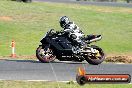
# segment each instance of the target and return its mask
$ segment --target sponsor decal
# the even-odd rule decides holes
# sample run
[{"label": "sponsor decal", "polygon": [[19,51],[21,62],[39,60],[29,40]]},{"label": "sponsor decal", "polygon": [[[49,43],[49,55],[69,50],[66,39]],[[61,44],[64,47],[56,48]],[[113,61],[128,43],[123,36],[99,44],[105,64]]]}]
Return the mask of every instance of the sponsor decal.
[{"label": "sponsor decal", "polygon": [[131,76],[128,74],[86,74],[85,70],[81,68],[78,69],[79,72],[76,77],[76,80],[78,84],[83,85],[87,83],[130,83],[131,81]]}]

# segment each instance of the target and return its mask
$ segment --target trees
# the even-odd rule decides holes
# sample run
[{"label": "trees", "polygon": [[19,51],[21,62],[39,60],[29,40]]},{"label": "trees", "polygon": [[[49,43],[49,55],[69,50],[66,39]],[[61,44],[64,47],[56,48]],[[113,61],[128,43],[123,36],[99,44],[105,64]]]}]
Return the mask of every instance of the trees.
[{"label": "trees", "polygon": [[130,4],[130,0],[126,0],[128,4],[129,2]]},{"label": "trees", "polygon": [[20,2],[22,1],[25,2],[32,2],[32,0],[15,0]]}]

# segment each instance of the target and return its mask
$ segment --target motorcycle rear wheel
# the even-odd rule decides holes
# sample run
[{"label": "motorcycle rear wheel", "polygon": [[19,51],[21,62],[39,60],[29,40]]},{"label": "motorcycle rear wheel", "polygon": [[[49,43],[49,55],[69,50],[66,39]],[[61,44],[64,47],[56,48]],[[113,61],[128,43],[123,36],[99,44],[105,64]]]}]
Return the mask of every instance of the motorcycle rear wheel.
[{"label": "motorcycle rear wheel", "polygon": [[90,56],[88,55],[84,56],[85,60],[90,64],[95,65],[101,64],[104,60],[105,59],[105,55],[103,51],[100,47],[93,45],[91,45],[92,48],[98,50],[100,55],[101,56],[97,56],[95,55],[96,56],[92,55],[94,56]]},{"label": "motorcycle rear wheel", "polygon": [[[53,62],[56,58],[56,57],[53,53],[52,49],[49,48],[51,47],[47,47],[47,49],[44,48],[43,50],[42,46],[39,46],[36,50],[36,56],[40,62],[45,63]],[[46,46],[45,45],[45,47],[46,47]]]}]

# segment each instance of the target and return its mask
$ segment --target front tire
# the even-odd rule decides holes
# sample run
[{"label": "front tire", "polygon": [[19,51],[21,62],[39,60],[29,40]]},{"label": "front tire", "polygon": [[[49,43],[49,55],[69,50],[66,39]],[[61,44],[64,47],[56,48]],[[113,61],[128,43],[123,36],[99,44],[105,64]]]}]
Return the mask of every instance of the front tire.
[{"label": "front tire", "polygon": [[52,49],[49,48],[51,47],[47,47],[45,44],[44,49],[43,49],[41,44],[36,50],[36,56],[40,62],[45,63],[53,62],[56,58],[56,57],[53,53]]},{"label": "front tire", "polygon": [[91,45],[92,48],[97,50],[99,53],[97,53],[101,56],[98,56],[95,54],[91,56],[88,55],[84,56],[85,60],[90,64],[95,65],[101,64],[104,60],[105,59],[105,55],[103,51],[100,47],[93,45]]}]

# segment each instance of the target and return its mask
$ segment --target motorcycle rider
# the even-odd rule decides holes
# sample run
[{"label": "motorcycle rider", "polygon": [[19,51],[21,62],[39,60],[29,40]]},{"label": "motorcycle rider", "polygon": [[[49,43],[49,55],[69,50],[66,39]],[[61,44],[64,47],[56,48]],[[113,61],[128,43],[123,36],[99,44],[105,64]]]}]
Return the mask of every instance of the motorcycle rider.
[{"label": "motorcycle rider", "polygon": [[68,33],[68,37],[74,41],[75,42],[79,44],[81,48],[82,46],[83,48],[84,42],[82,40],[82,39],[84,36],[84,34],[75,23],[74,25],[74,22],[71,22],[67,16],[62,16],[60,19],[59,24],[60,22],[60,26],[65,30],[62,30],[66,33]]}]

